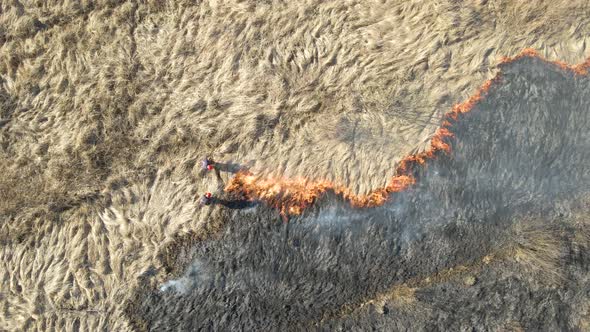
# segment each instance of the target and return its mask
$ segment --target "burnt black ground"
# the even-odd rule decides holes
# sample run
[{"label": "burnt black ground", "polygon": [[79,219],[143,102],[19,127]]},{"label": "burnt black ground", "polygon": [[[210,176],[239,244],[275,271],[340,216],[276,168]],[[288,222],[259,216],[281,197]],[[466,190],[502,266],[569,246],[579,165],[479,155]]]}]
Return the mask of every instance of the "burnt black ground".
[{"label": "burnt black ground", "polygon": [[461,116],[453,127],[452,154],[440,155],[426,167],[416,169],[417,184],[411,189],[392,196],[390,202],[383,207],[365,210],[352,209],[334,197],[326,197],[312,211],[285,224],[274,210],[261,206],[228,212],[222,236],[195,244],[190,250],[198,268],[187,268],[180,291],[143,288],[127,310],[138,325],[151,331],[236,330],[500,330],[513,322],[526,330],[578,330],[581,305],[589,299],[588,252],[580,252],[573,260],[573,245],[566,245],[566,253],[560,263],[564,278],[557,286],[542,283],[541,276],[527,275],[518,264],[506,263],[490,264],[477,273],[477,284],[467,287],[453,280],[433,284],[416,290],[416,304],[410,308],[387,307],[384,312],[368,306],[341,316],[344,304],[357,305],[408,280],[424,278],[454,266],[472,264],[487,254],[502,251],[514,237],[514,224],[531,221],[560,228],[563,242],[573,237],[570,216],[580,212],[574,200],[588,194],[590,182],[590,83],[587,77],[578,77],[537,59],[525,58],[502,67],[502,80],[490,89],[489,95],[469,113]]}]

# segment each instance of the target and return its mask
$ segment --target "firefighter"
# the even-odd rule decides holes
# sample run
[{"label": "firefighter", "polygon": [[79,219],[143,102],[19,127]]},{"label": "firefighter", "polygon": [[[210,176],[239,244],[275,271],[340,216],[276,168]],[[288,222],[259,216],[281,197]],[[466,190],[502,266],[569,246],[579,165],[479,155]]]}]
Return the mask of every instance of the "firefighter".
[{"label": "firefighter", "polygon": [[213,170],[215,162],[210,158],[208,157],[206,157],[201,161],[202,169],[209,171]]},{"label": "firefighter", "polygon": [[200,199],[199,201],[200,205],[204,206],[205,205],[209,205],[213,202],[213,198],[211,193],[210,192],[206,192]]},{"label": "firefighter", "polygon": [[218,182],[218,186],[221,188],[225,187],[223,179],[221,177],[220,171],[220,167],[218,167],[218,165],[222,165],[224,164],[219,164],[215,162],[212,158],[208,157],[205,157],[205,158],[201,160],[201,170],[200,174],[203,175],[208,172],[211,171],[214,173]]}]

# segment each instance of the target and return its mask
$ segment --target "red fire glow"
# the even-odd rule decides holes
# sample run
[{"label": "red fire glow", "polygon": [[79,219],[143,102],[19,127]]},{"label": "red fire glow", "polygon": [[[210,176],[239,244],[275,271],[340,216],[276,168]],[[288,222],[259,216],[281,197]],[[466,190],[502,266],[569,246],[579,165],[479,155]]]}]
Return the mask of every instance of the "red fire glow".
[{"label": "red fire glow", "polygon": [[[451,148],[446,139],[453,136],[451,130],[452,122],[458,119],[459,115],[471,111],[476,104],[482,100],[493,84],[500,79],[499,73],[495,78],[488,80],[470,97],[465,101],[455,105],[445,115],[441,126],[433,135],[429,148],[422,152],[405,157],[399,163],[394,175],[386,187],[377,189],[366,195],[356,195],[349,188],[327,181],[321,181],[315,182],[304,179],[266,178],[258,177],[248,172],[240,172],[233,178],[225,188],[226,192],[238,193],[250,200],[259,200],[279,209],[283,216],[301,214],[303,210],[314,203],[324,193],[331,191],[349,201],[353,207],[374,207],[384,204],[391,193],[402,191],[417,182],[410,171],[413,165],[421,165],[434,158],[438,152],[451,153]],[[578,75],[586,75],[590,66],[590,58],[578,65],[570,65],[557,61],[551,62],[543,58],[534,49],[526,49],[513,58],[503,57],[499,63],[509,63],[524,57],[535,57]]]}]

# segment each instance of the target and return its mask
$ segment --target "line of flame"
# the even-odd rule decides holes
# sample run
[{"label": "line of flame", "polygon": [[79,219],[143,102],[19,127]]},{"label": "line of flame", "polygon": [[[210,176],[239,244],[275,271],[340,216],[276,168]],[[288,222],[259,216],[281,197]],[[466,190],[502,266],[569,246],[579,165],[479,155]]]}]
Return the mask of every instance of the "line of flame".
[{"label": "line of flame", "polygon": [[[416,180],[410,171],[413,165],[420,165],[425,164],[427,160],[435,158],[438,152],[451,153],[451,148],[446,139],[454,136],[450,129],[453,121],[457,120],[458,116],[472,110],[475,105],[483,99],[493,84],[500,80],[500,72],[495,77],[487,81],[471,96],[463,102],[455,105],[445,115],[441,126],[433,135],[429,148],[422,152],[410,155],[400,161],[394,175],[386,187],[379,188],[365,195],[357,195],[344,186],[327,181],[312,182],[302,178],[297,179],[279,178],[263,178],[246,171],[239,172],[233,177],[225,188],[226,192],[242,194],[246,199],[262,201],[280,210],[283,216],[300,214],[326,192],[331,191],[347,200],[354,207],[374,207],[384,204],[391,193],[402,191],[415,184]],[[524,49],[521,53],[513,57],[504,57],[500,59],[500,64],[510,63],[525,57],[535,57],[578,75],[587,75],[590,67],[590,57],[582,63],[577,65],[569,65],[560,61],[550,61],[540,56],[535,49]]]}]

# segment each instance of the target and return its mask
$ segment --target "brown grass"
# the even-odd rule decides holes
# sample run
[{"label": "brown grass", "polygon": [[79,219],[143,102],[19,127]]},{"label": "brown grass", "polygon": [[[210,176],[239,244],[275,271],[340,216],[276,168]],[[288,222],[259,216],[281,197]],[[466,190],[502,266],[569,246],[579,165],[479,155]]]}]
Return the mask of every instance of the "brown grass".
[{"label": "brown grass", "polygon": [[565,256],[566,250],[563,236],[558,228],[550,225],[540,225],[533,220],[523,220],[516,225],[513,239],[509,249],[512,253],[511,257],[521,265],[526,275],[533,279],[541,282],[557,284],[563,280],[562,267],[561,261]]},{"label": "brown grass", "polygon": [[[400,158],[427,146],[429,137],[439,125],[439,116],[492,76],[498,57],[512,55],[527,47],[537,48],[545,57],[575,63],[587,56],[586,39],[590,30],[586,1],[538,1],[534,3],[511,1],[307,1],[299,2],[233,1],[145,1],[140,4],[113,0],[96,2],[2,0],[0,4],[0,327],[9,330],[41,329],[126,331],[129,327],[121,306],[137,284],[138,276],[153,266],[158,272],[155,281],[167,277],[160,252],[172,247],[177,238],[196,232],[216,209],[198,209],[193,202],[194,193],[217,189],[214,179],[194,177],[195,163],[202,154],[211,154],[216,159],[252,164],[256,174],[306,176],[341,183],[360,193],[383,186]],[[546,238],[522,242],[521,255],[525,265],[553,257]],[[540,253],[530,251],[540,245]]]}]

